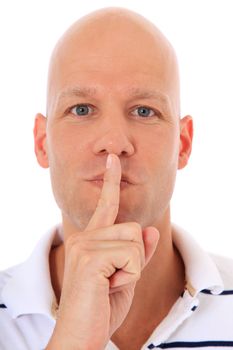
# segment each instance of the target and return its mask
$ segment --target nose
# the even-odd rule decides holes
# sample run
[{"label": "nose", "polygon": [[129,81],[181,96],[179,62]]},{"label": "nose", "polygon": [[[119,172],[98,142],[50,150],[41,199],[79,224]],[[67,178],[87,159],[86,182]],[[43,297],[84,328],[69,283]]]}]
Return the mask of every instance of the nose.
[{"label": "nose", "polygon": [[113,153],[119,156],[123,156],[128,157],[133,155],[135,151],[135,148],[132,141],[124,128],[118,126],[117,127],[112,126],[107,130],[106,130],[96,139],[93,147],[93,151],[96,155]]}]

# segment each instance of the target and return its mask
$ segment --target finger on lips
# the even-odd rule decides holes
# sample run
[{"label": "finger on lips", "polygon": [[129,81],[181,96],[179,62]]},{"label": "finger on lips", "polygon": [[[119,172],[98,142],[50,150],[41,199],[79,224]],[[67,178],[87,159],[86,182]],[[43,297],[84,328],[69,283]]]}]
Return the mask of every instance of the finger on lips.
[{"label": "finger on lips", "polygon": [[109,154],[107,158],[105,171],[103,185],[100,197],[95,211],[90,221],[87,226],[85,231],[95,230],[96,229],[113,225],[117,216],[119,208],[120,194],[121,170],[121,165],[119,157],[114,154]]}]

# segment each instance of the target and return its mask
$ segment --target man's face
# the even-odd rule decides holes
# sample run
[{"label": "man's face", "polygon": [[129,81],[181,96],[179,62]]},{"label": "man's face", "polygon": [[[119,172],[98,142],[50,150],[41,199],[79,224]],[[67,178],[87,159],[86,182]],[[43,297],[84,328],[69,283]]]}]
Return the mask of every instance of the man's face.
[{"label": "man's face", "polygon": [[158,49],[149,44],[149,39],[140,50],[140,45],[131,43],[130,38],[122,44],[103,39],[100,46],[94,39],[91,44],[79,39],[78,46],[70,41],[60,53],[54,68],[53,79],[49,90],[50,98],[46,134],[46,146],[53,190],[57,202],[63,214],[63,218],[78,229],[84,229],[95,210],[100,194],[107,155],[112,152],[119,156],[122,168],[122,177],[120,196],[120,207],[116,222],[137,221],[144,227],[158,223],[166,213],[172,195],[179,158],[180,134],[180,124],[178,116],[176,83],[171,75],[171,61]]}]

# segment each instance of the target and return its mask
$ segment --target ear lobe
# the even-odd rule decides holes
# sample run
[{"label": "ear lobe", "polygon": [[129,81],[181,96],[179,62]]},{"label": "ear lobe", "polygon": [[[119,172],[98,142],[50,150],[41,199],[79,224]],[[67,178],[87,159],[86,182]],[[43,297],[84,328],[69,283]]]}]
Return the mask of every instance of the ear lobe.
[{"label": "ear lobe", "polygon": [[47,138],[46,132],[47,118],[45,117],[41,114],[37,114],[35,118],[34,128],[33,132],[34,134],[34,149],[36,156],[38,162],[40,166],[44,168],[48,168],[49,166],[47,150],[47,143],[46,136]]},{"label": "ear lobe", "polygon": [[191,154],[192,147],[193,133],[193,121],[191,116],[187,116],[180,120],[180,145],[179,152],[178,169],[182,169],[183,168],[187,165],[189,158]]}]

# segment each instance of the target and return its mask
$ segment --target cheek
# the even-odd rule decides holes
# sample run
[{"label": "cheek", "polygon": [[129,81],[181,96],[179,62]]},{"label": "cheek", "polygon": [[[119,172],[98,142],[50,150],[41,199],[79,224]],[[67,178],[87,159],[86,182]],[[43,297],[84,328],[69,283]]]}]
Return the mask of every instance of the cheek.
[{"label": "cheek", "polygon": [[86,154],[87,146],[87,140],[76,128],[71,126],[67,126],[63,124],[62,127],[58,127],[51,129],[48,145],[48,149],[50,165],[51,166],[55,165],[64,167],[69,168],[73,166],[77,166],[77,162],[81,162],[82,158]]},{"label": "cheek", "polygon": [[154,133],[148,136],[146,140],[140,148],[143,159],[146,157],[146,162],[149,166],[154,168],[153,171],[157,172],[163,169],[165,170],[171,168],[177,169],[178,165],[179,145],[179,137],[178,128],[169,130],[165,128],[164,129],[158,130]]},{"label": "cheek", "polygon": [[63,123],[62,127],[54,126],[49,130],[48,145],[48,153],[51,183],[54,196],[59,208],[64,212],[69,212],[74,205],[73,202],[74,198],[78,197],[79,186],[76,186],[80,180],[80,175],[82,172],[84,162],[87,153],[85,147],[85,143],[80,141],[76,129],[76,133],[72,128],[68,128]]}]

